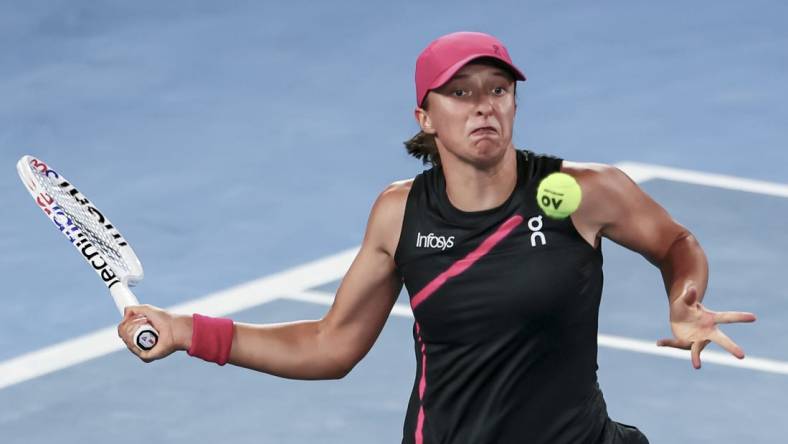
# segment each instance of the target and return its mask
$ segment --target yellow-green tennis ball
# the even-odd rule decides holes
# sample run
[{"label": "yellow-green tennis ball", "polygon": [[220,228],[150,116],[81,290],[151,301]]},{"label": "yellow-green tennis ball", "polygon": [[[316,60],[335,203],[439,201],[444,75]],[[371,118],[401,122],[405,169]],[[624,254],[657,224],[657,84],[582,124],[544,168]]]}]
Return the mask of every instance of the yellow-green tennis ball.
[{"label": "yellow-green tennis ball", "polygon": [[579,207],[582,197],[582,191],[578,183],[571,175],[565,173],[557,172],[549,175],[542,180],[539,185],[537,191],[537,203],[544,213],[548,216],[557,219],[562,219],[568,217]]}]

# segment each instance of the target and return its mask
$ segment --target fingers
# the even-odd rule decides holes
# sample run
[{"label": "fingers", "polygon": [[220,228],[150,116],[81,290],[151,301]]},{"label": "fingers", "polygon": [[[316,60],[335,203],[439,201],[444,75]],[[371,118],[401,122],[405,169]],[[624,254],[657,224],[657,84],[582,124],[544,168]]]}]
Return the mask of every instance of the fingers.
[{"label": "fingers", "polygon": [[143,351],[138,348],[134,342],[133,338],[135,333],[140,326],[148,323],[148,319],[146,316],[139,314],[131,314],[134,312],[128,310],[124,312],[124,319],[118,324],[118,335],[123,341],[129,350],[146,362],[148,362],[142,355]]},{"label": "fingers", "polygon": [[147,318],[143,316],[137,316],[124,320],[119,326],[119,336],[124,339],[124,342],[131,343],[134,332],[136,331],[138,327],[147,323]]},{"label": "fingers", "polygon": [[691,342],[687,341],[680,340],[673,338],[665,338],[657,340],[657,346],[664,347],[671,347],[685,350],[689,350],[691,346]]},{"label": "fingers", "polygon": [[136,332],[144,325],[149,323],[149,319],[144,316],[140,316],[132,319],[128,324],[126,328],[125,334],[128,339],[127,346],[142,360],[147,363],[154,360],[151,350],[143,350],[139,348],[135,340],[134,340]]},{"label": "fingers", "polygon": [[119,336],[122,336],[121,330],[125,324],[133,320],[142,318],[143,319],[148,319],[153,324],[161,320],[161,315],[163,311],[155,307],[148,305],[138,305],[134,306],[128,306],[124,308],[124,315],[122,320],[118,327]]},{"label": "fingers", "polygon": [[731,311],[727,312],[723,312],[715,313],[714,318],[715,323],[722,324],[734,323],[747,322],[753,322],[756,320],[756,316],[752,313],[746,312],[736,312]]},{"label": "fingers", "polygon": [[125,306],[124,309],[123,320],[125,320],[132,316],[136,314],[134,310],[134,307],[130,306]]},{"label": "fingers", "polygon": [[701,367],[700,353],[711,341],[707,340],[703,341],[695,341],[693,342],[681,340],[673,338],[665,338],[657,341],[657,345],[671,347],[691,351],[691,360],[693,368],[700,369]]},{"label": "fingers", "polygon": [[133,322],[139,319],[147,319],[146,315],[138,314],[132,314],[132,312],[125,312],[124,317],[118,326],[118,335],[122,338],[122,333],[125,327],[128,323]]},{"label": "fingers", "polygon": [[[174,316],[162,309],[149,305],[137,305],[125,307],[123,320],[118,325],[118,336],[122,339],[129,350],[135,355],[145,362],[151,362],[167,356],[175,351],[171,333]],[[145,324],[149,324],[159,332],[159,339],[156,345],[150,350],[142,350],[136,345],[134,337],[139,328]]]},{"label": "fingers", "polygon": [[703,341],[697,341],[693,342],[672,338],[665,338],[657,341],[657,345],[671,347],[691,351],[691,358],[692,364],[695,369],[700,369],[701,367],[700,353],[710,341],[707,340]]},{"label": "fingers", "polygon": [[715,329],[710,336],[711,340],[722,347],[727,351],[739,359],[743,359],[745,355],[743,349],[740,347],[723,332],[719,329]]},{"label": "fingers", "polygon": [[700,369],[701,367],[700,353],[706,346],[711,341],[707,340],[702,341],[696,341],[692,343],[691,348],[691,358],[692,364],[695,369]]},{"label": "fingers", "polygon": [[157,310],[157,308],[150,305],[144,304],[146,305],[140,305],[128,306],[124,307],[124,318],[135,315],[149,315]]}]

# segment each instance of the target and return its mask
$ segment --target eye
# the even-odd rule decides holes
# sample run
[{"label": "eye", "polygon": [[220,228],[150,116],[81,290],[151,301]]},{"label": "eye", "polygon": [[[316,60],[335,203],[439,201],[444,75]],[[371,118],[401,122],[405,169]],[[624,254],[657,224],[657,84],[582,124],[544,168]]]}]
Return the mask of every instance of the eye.
[{"label": "eye", "polygon": [[451,95],[455,97],[464,97],[470,95],[470,92],[465,90],[460,89],[456,89],[451,91]]},{"label": "eye", "polygon": [[505,87],[502,87],[498,86],[500,87],[495,87],[492,91],[494,96],[500,96],[504,95],[507,91]]}]

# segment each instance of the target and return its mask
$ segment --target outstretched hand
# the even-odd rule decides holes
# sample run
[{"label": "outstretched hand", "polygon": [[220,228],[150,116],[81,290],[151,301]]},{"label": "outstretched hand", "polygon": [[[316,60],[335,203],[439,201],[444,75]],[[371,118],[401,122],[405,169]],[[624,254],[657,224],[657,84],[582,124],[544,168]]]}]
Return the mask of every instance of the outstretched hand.
[{"label": "outstretched hand", "polygon": [[673,338],[658,340],[656,345],[691,350],[692,365],[696,370],[701,367],[700,352],[711,342],[715,342],[736,357],[740,359],[744,358],[744,351],[719,328],[718,324],[746,322],[752,322],[756,320],[754,313],[744,312],[715,312],[707,309],[700,302],[697,288],[689,285],[685,290],[670,306],[670,321]]}]

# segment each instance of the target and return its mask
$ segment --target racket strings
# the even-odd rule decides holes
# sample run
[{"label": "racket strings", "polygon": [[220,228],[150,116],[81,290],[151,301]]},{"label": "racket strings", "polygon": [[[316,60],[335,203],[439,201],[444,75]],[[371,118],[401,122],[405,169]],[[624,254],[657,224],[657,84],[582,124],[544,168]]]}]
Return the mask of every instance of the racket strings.
[{"label": "racket strings", "polygon": [[[99,213],[90,203],[82,204],[77,200],[76,196],[71,194],[70,190],[77,190],[72,186],[62,184],[68,184],[59,179],[54,179],[44,174],[31,166],[30,168],[37,182],[54,201],[59,208],[92,244],[105,261],[107,261],[115,272],[130,272],[130,268],[121,254],[119,241],[123,241],[119,235],[115,236],[110,230],[112,226],[105,218],[104,225],[99,221],[99,216],[90,212],[88,207]],[[68,227],[64,225],[61,230],[68,231]],[[73,242],[78,245],[78,239]],[[82,195],[82,199],[88,200]]]}]

